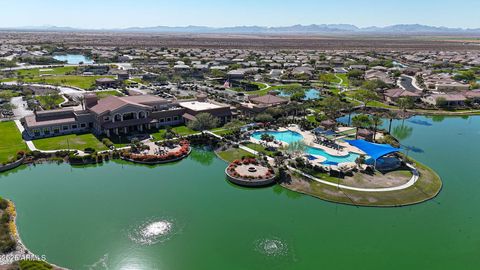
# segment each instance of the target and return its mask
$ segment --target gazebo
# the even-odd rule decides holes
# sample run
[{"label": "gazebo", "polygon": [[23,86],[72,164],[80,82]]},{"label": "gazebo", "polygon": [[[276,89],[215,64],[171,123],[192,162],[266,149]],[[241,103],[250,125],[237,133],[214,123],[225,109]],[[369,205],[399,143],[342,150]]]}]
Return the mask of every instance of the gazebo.
[{"label": "gazebo", "polygon": [[331,129],[335,128],[336,124],[337,123],[333,120],[328,119],[328,120],[321,121],[320,125],[326,129]]}]

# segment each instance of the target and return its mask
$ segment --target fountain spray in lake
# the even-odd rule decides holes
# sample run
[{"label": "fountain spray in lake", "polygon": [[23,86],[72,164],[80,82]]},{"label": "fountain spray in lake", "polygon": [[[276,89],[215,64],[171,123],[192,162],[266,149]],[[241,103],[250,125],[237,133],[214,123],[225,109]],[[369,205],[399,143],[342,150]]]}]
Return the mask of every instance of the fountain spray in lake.
[{"label": "fountain spray in lake", "polygon": [[173,221],[169,220],[150,220],[136,227],[129,233],[129,238],[133,241],[139,244],[144,245],[151,245],[168,240],[172,233],[173,227],[174,229]]},{"label": "fountain spray in lake", "polygon": [[265,238],[267,239],[263,239],[256,241],[255,245],[256,251],[268,256],[286,256],[288,253],[288,248],[286,244],[280,239],[276,238]]}]

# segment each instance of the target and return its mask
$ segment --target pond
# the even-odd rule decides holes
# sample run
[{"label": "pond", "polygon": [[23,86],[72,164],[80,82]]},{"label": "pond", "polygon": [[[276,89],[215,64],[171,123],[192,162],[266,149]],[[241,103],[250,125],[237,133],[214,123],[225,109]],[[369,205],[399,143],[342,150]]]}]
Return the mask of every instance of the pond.
[{"label": "pond", "polygon": [[112,162],[99,166],[80,168],[67,165],[46,164],[21,168],[6,174],[0,174],[0,194],[16,203],[18,214],[18,228],[24,242],[34,253],[46,255],[50,262],[73,269],[328,269],[477,269],[479,264],[480,232],[479,197],[480,184],[478,173],[480,145],[480,117],[443,117],[427,118],[421,116],[413,118],[432,125],[421,125],[406,121],[394,121],[393,128],[403,132],[402,145],[410,147],[409,155],[438,171],[444,183],[444,189],[437,198],[422,204],[399,208],[361,208],[331,203],[292,192],[277,186],[259,189],[249,189],[233,186],[225,179],[224,170],[227,164],[217,158],[210,151],[195,150],[189,158],[177,163],[153,167],[139,166],[118,162]]},{"label": "pond", "polygon": [[88,64],[93,64],[94,62],[92,59],[83,55],[71,54],[68,54],[64,55],[55,55],[53,58],[59,61],[64,61],[68,64],[81,64],[79,63]]}]

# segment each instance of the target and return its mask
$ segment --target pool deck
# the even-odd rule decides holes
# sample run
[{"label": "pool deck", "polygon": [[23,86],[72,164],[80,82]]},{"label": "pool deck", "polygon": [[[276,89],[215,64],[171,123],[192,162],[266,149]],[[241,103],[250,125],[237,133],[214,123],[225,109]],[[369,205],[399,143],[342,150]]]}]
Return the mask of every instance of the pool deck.
[{"label": "pool deck", "polygon": [[[281,128],[276,131],[281,132],[290,131],[298,133],[303,136],[303,141],[307,146],[323,150],[328,154],[332,156],[339,157],[344,157],[348,156],[350,152],[361,155],[364,155],[365,153],[357,148],[343,141],[336,141],[337,144],[345,148],[345,150],[341,151],[337,150],[315,143],[316,136],[312,132],[308,131],[304,131],[300,129],[297,125],[292,125],[287,128]],[[263,141],[250,137],[250,141],[254,143],[259,144],[275,147],[281,147],[288,146],[288,143],[279,141],[269,142],[267,143]],[[315,162],[311,163],[321,163],[327,160],[324,156],[312,155],[319,159]],[[351,127],[343,127],[339,128],[340,133],[341,132],[352,129]],[[256,132],[268,131],[270,130],[259,130]]]},{"label": "pool deck", "polygon": [[[304,139],[305,144],[312,147],[320,149],[324,151],[328,154],[333,156],[342,157],[348,156],[350,152],[358,154],[366,154],[354,146],[352,146],[346,142],[338,141],[335,142],[340,145],[346,149],[343,151],[339,151],[319,144],[315,143],[316,136],[311,132],[307,131],[302,131],[298,126],[294,125],[288,128],[288,130],[296,132],[302,135]],[[351,129],[352,128],[341,128],[338,130],[343,131]]]}]

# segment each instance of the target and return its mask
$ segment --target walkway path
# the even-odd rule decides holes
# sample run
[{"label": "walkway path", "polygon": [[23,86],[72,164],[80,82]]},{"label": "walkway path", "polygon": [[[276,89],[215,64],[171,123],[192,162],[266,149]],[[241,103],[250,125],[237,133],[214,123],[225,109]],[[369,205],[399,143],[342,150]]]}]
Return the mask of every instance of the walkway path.
[{"label": "walkway path", "polygon": [[29,110],[27,104],[23,99],[23,97],[19,96],[21,97],[14,97],[10,99],[11,104],[15,106],[14,110],[13,108],[13,114],[14,112],[15,119],[20,119],[26,116],[34,114],[33,113],[33,111]]},{"label": "walkway path", "polygon": [[336,84],[339,86],[342,87],[343,86],[343,82],[344,82],[343,78],[339,77],[335,72],[334,75],[338,80],[339,78],[340,82]]},{"label": "walkway path", "polygon": [[[27,146],[30,151],[38,151],[44,153],[54,153],[60,151],[77,151],[78,156],[83,156],[87,154],[83,151],[76,149],[65,149],[47,150],[43,150],[37,149],[32,140],[24,140]],[[25,130],[23,126],[20,121],[21,120],[14,120],[15,123],[21,134],[23,134],[24,130]]]},{"label": "walkway path", "polygon": [[81,95],[87,92],[83,89],[76,87],[57,86],[53,85],[45,84],[25,83],[21,84],[15,81],[11,81],[13,82],[4,82],[1,84],[10,85],[19,85],[34,86],[39,87],[50,88],[58,90],[60,94],[77,95]]},{"label": "walkway path", "polygon": [[[419,178],[419,174],[417,170],[413,165],[407,164],[407,165],[411,170],[413,175],[410,180],[406,183],[399,186],[394,187],[382,188],[360,188],[337,184],[314,177],[299,170],[287,165],[288,169],[312,180],[326,185],[332,186],[343,189],[364,192],[385,192],[396,191],[406,189],[412,186],[416,183]],[[239,148],[248,152],[255,155],[259,154],[258,152],[243,145],[239,145]],[[223,137],[213,133],[209,131],[203,131],[206,133],[221,139],[223,139]],[[268,161],[272,164],[274,163],[274,159],[267,156]]]},{"label": "walkway path", "polygon": [[360,188],[348,186],[337,184],[314,177],[299,170],[289,166],[286,167],[290,170],[300,174],[305,177],[320,183],[342,189],[357,191],[364,192],[384,192],[397,191],[409,188],[415,184],[419,178],[419,174],[417,170],[411,165],[407,164],[407,166],[411,169],[413,174],[410,180],[406,183],[402,185],[394,187],[384,188]]}]

